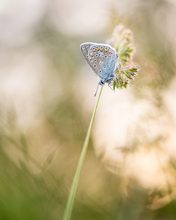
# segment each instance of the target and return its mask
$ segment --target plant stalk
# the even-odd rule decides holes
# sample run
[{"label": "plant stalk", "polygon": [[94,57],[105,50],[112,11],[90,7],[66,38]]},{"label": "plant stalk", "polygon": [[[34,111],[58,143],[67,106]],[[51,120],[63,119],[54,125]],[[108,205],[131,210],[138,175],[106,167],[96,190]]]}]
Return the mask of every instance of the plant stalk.
[{"label": "plant stalk", "polygon": [[71,187],[68,199],[66,205],[66,207],[64,213],[63,220],[70,220],[73,208],[75,198],[77,190],[80,177],[81,172],[86,155],[90,138],[92,128],[95,116],[98,106],[101,95],[102,93],[103,87],[102,85],[97,99],[97,100],[95,104],[94,110],[93,110],[91,118],[87,132],[83,145],[79,159],[75,173]]}]

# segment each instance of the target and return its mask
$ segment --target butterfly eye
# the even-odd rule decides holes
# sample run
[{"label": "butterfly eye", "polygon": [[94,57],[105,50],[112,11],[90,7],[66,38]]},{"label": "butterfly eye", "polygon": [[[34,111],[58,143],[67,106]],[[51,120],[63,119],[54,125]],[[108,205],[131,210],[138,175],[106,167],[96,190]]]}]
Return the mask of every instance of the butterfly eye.
[{"label": "butterfly eye", "polygon": [[95,64],[92,66],[95,68],[98,66]]}]

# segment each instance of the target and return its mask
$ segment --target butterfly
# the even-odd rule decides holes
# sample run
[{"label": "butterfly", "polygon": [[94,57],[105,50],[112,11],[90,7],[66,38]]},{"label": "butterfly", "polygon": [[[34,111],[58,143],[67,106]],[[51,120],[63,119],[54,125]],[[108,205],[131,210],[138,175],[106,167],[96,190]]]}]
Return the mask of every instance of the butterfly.
[{"label": "butterfly", "polygon": [[115,49],[109,45],[108,44],[104,44],[89,42],[85,42],[80,45],[81,50],[86,60],[95,73],[99,76],[100,80],[97,87],[95,94],[96,95],[98,88],[99,85],[103,86],[107,82],[110,86],[112,82],[115,77],[115,71],[117,67],[117,62],[118,56]]}]

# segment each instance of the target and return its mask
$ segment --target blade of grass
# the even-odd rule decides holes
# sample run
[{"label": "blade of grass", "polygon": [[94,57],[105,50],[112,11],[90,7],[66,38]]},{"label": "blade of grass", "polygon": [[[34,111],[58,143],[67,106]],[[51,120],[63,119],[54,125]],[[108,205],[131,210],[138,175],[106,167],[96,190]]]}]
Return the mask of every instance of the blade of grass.
[{"label": "blade of grass", "polygon": [[68,199],[67,201],[65,210],[63,220],[70,220],[73,208],[75,197],[77,190],[80,177],[80,175],[85,158],[89,142],[91,132],[93,123],[94,121],[95,116],[98,106],[101,94],[102,94],[103,86],[102,86],[99,93],[97,100],[95,104],[94,110],[93,110],[91,118],[87,132],[83,145],[79,159],[75,173],[71,187]]}]

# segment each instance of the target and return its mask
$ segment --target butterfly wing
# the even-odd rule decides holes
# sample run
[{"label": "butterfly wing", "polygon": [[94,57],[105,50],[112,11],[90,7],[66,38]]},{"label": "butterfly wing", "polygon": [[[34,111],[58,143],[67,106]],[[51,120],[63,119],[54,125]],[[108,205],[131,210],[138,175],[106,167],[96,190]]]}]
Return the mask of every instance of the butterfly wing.
[{"label": "butterfly wing", "polygon": [[90,47],[94,44],[90,42],[85,42],[87,43],[83,43],[80,45],[81,51],[89,65],[91,66],[90,63],[89,58],[89,54],[88,56],[89,52]]},{"label": "butterfly wing", "polygon": [[84,56],[88,63],[97,75],[101,77],[106,74],[107,71],[104,70],[110,70],[112,73],[114,70],[117,59],[117,55],[115,49],[113,48],[109,45],[105,44],[101,44],[89,42],[81,44],[81,50]]},{"label": "butterfly wing", "polygon": [[116,68],[117,59],[117,55],[116,54],[112,54],[112,55],[107,57],[104,61],[101,66],[101,72],[100,79],[101,77],[101,82],[103,82],[103,83],[111,81],[115,76],[114,72]]}]

